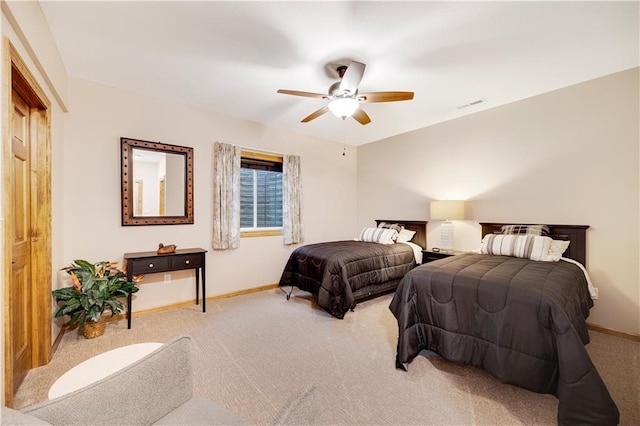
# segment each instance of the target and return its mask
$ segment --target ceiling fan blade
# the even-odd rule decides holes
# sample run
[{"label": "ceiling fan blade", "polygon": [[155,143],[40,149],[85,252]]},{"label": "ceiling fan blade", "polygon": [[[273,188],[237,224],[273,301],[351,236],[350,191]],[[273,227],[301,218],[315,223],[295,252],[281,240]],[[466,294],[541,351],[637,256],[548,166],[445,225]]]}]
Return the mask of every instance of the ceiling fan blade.
[{"label": "ceiling fan blade", "polygon": [[328,105],[323,107],[317,110],[308,116],[301,120],[301,122],[305,123],[310,121],[324,114],[329,111]]},{"label": "ceiling fan blade", "polygon": [[359,107],[358,107],[354,113],[353,113],[352,117],[361,124],[364,125],[368,124],[372,121],[368,115],[364,110]]},{"label": "ceiling fan blade", "polygon": [[399,101],[412,100],[414,96],[414,92],[388,91],[383,92],[372,92],[361,94],[357,97],[360,102],[390,102]]},{"label": "ceiling fan blade", "polygon": [[362,79],[364,72],[365,68],[365,64],[355,61],[353,61],[348,67],[343,76],[340,85],[340,92],[344,93],[348,91],[351,94],[355,94]]},{"label": "ceiling fan blade", "polygon": [[283,89],[279,89],[276,93],[291,95],[306,97],[322,99],[326,98],[327,96],[323,94],[309,92],[290,90]]}]

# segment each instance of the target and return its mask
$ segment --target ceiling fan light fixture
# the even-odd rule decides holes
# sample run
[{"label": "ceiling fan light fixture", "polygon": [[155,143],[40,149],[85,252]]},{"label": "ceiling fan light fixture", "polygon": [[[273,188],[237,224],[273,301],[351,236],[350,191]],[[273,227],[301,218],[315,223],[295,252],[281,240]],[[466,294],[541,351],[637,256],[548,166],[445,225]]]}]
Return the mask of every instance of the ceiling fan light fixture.
[{"label": "ceiling fan light fixture", "polygon": [[336,116],[340,118],[345,119],[353,115],[357,109],[359,105],[358,99],[352,98],[338,98],[331,101],[328,106],[331,112]]},{"label": "ceiling fan light fixture", "polygon": [[276,93],[328,100],[329,104],[322,107],[301,120],[302,123],[307,123],[321,116],[330,111],[336,116],[344,120],[349,117],[353,117],[355,121],[363,125],[371,124],[371,119],[365,111],[360,107],[360,103],[391,102],[413,100],[414,92],[396,91],[384,91],[359,94],[359,86],[365,70],[365,64],[357,61],[352,61],[349,66],[342,65],[338,67],[337,71],[341,80],[332,84],[329,88],[327,95],[317,93],[283,89],[279,89]]}]

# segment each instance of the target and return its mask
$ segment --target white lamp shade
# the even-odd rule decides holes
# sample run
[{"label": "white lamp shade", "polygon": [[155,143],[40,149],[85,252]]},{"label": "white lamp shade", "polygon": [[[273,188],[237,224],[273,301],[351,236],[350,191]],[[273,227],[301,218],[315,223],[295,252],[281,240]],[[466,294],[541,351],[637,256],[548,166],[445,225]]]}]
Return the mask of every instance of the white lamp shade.
[{"label": "white lamp shade", "polygon": [[434,220],[459,220],[464,219],[464,201],[456,200],[439,200],[439,201],[430,201],[430,218]]},{"label": "white lamp shade", "polygon": [[355,112],[359,105],[359,103],[356,99],[352,98],[337,98],[329,103],[328,107],[331,111],[336,116],[344,119],[351,116]]}]

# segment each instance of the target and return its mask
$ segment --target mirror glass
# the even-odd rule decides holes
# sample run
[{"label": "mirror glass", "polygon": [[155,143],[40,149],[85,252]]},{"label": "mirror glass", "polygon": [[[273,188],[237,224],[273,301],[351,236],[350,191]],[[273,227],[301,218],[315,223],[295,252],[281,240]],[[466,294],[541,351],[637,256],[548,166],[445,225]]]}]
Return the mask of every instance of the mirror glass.
[{"label": "mirror glass", "polygon": [[185,195],[184,191],[185,183],[185,159],[183,155],[146,150],[137,148],[132,150],[133,160],[133,170],[134,188],[133,197],[134,209],[133,213],[134,217],[145,216],[185,216]]},{"label": "mirror glass", "polygon": [[193,170],[193,149],[189,148],[166,144],[121,138],[122,152],[122,225],[145,225],[193,223],[192,176]]}]

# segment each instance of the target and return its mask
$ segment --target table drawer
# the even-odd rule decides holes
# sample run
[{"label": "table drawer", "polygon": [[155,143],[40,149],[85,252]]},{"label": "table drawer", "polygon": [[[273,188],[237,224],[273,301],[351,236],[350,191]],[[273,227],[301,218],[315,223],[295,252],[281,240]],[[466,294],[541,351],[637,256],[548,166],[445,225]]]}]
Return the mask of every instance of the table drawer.
[{"label": "table drawer", "polygon": [[190,269],[194,268],[201,267],[203,263],[203,256],[200,254],[190,254],[186,255],[173,256],[171,259],[171,270],[186,269]]},{"label": "table drawer", "polygon": [[128,261],[131,266],[133,274],[141,274],[159,272],[167,271],[169,269],[170,259],[167,257],[157,257],[150,259],[137,259]]},{"label": "table drawer", "polygon": [[432,252],[431,253],[423,252],[423,263],[427,263],[433,261],[445,258],[451,256],[451,254],[442,253]]}]

